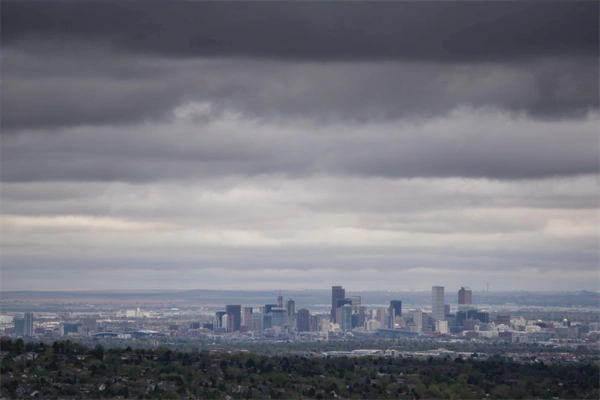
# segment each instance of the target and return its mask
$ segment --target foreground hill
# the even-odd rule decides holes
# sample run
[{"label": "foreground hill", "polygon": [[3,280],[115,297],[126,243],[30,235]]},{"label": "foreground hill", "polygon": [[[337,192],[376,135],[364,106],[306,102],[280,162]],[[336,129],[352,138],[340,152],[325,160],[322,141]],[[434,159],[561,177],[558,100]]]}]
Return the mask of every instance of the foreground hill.
[{"label": "foreground hill", "polygon": [[548,365],[541,363],[519,364],[501,358],[483,361],[469,359],[435,359],[421,360],[393,357],[330,357],[326,358],[294,356],[268,357],[245,352],[232,353],[178,352],[164,348],[152,349],[105,349],[100,345],[90,349],[69,341],[56,342],[51,346],[2,338],[2,362],[1,366],[2,398],[136,398],[140,399],[171,398],[205,399],[246,398],[296,399],[301,398],[352,398],[361,399],[384,398],[416,399],[425,398],[467,399],[472,398],[546,398],[599,399],[599,366],[590,364]]}]

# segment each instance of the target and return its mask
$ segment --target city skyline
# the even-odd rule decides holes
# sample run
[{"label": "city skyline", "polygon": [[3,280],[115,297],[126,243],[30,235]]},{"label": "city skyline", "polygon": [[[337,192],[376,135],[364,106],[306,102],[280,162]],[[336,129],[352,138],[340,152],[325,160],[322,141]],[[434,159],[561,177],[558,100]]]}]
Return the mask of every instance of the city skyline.
[{"label": "city skyline", "polygon": [[304,332],[320,330],[317,326],[328,330],[335,327],[342,332],[349,332],[356,329],[363,330],[385,329],[394,331],[398,329],[407,334],[419,334],[425,330],[445,334],[450,332],[449,327],[456,332],[463,328],[456,324],[465,320],[472,321],[476,318],[481,322],[488,323],[490,313],[479,310],[472,302],[469,294],[469,308],[460,307],[465,304],[461,294],[466,289],[461,286],[455,315],[451,313],[451,305],[444,302],[444,287],[432,286],[431,313],[422,311],[429,309],[421,307],[410,309],[408,313],[403,313],[402,306],[403,302],[399,299],[389,300],[389,307],[374,307],[368,308],[362,305],[362,296],[354,295],[347,297],[345,288],[335,284],[331,289],[331,308],[328,313],[322,310],[312,313],[306,308],[301,308],[296,311],[296,301],[292,298],[288,298],[284,307],[282,290],[277,290],[277,304],[267,303],[257,307],[244,305],[226,305],[224,310],[216,311],[214,323],[205,324],[204,328],[211,330],[220,330],[227,333],[263,332],[268,330]]},{"label": "city skyline", "polygon": [[[478,293],[473,303],[473,296],[461,296],[461,292],[473,292],[467,287],[462,287],[457,292],[445,291],[445,287],[435,286],[428,292],[429,298],[415,292],[364,291],[348,293],[342,286],[331,286],[331,291],[322,290],[311,295],[306,292],[281,290],[261,292],[261,297],[250,291],[203,291],[204,295],[178,297],[162,292],[163,299],[150,306],[154,310],[180,315],[180,308],[170,307],[177,302],[183,302],[185,315],[190,316],[190,305],[205,316],[209,309],[214,317],[208,324],[201,324],[195,319],[190,324],[190,329],[206,329],[221,333],[237,333],[282,331],[314,332],[324,330],[347,332],[355,329],[371,331],[391,329],[395,333],[411,335],[415,333],[434,332],[441,334],[460,334],[463,328],[473,331],[477,319],[484,325],[492,322],[498,326],[506,325],[508,313],[497,310],[516,310],[520,303],[529,314],[528,307],[541,304],[548,306],[548,311],[553,312],[574,307],[584,314],[589,312],[598,303],[592,301],[593,292],[566,292],[542,295],[529,292],[497,294],[487,291]],[[47,311],[46,306],[68,308],[77,303],[77,299],[88,308],[91,302],[98,301],[110,303],[110,310],[114,313],[114,302],[108,292],[101,297],[87,297],[92,293],[80,292],[79,297],[68,294],[68,302],[64,303],[65,298],[54,297],[56,293],[32,292],[12,292],[12,301],[5,298],[3,309],[18,308],[20,312],[13,311],[1,316],[0,323],[7,324],[7,319],[12,320],[12,325],[7,332],[29,336],[32,325],[34,305],[24,314],[23,302],[31,300]],[[79,323],[77,329],[71,322],[64,325],[64,332],[89,333],[96,329],[96,319],[99,315],[92,312],[91,318],[84,317],[78,309]],[[147,310],[140,310],[139,305],[127,308],[121,317],[140,320],[156,314]],[[157,300],[156,293],[129,293],[129,297],[122,297],[125,293],[116,294],[120,300],[137,301]],[[336,305],[334,310],[323,302],[328,291]],[[55,314],[60,319],[69,318],[69,312]],[[170,330],[178,330],[177,324],[167,324]],[[223,299],[225,306],[217,305],[216,299]],[[42,298],[49,295],[48,302],[38,302]],[[108,331],[106,335],[127,335]],[[165,309],[163,300],[168,300],[170,306]],[[563,321],[567,314],[563,314],[558,320]],[[331,319],[335,314],[337,322]],[[284,293],[287,298],[284,306]]]},{"label": "city skyline", "polygon": [[598,2],[247,2],[121,3],[71,2],[53,3],[8,2],[2,5],[2,116],[1,167],[2,205],[1,290],[146,290],[322,288],[327,281],[355,290],[430,290],[433,277],[451,291],[467,284],[475,292],[490,285],[490,290],[598,290],[598,202],[599,48]]}]

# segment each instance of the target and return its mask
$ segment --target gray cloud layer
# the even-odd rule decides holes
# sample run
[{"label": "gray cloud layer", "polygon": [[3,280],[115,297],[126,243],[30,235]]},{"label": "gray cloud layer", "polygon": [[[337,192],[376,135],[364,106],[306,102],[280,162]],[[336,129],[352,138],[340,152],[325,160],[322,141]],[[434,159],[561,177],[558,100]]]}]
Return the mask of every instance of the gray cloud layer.
[{"label": "gray cloud layer", "polygon": [[598,125],[599,121],[598,2],[431,2],[231,3],[227,2],[151,3],[3,3],[2,10],[2,289],[123,287],[123,280],[135,281],[139,288],[260,287],[264,285],[318,287],[340,284],[354,288],[428,288],[434,275],[448,285],[480,285],[493,279],[499,288],[515,288],[511,279],[535,289],[595,289],[598,263]]},{"label": "gray cloud layer", "polygon": [[38,4],[7,3],[3,8],[3,127],[9,132],[26,127],[46,128],[84,124],[126,123],[165,118],[172,108],[185,101],[211,99],[216,107],[229,108],[259,116],[305,115],[311,118],[341,118],[359,121],[419,114],[429,115],[446,112],[458,104],[499,107],[550,118],[583,114],[598,107],[598,2],[498,3],[494,2],[352,3],[194,3],[111,3],[52,3]]},{"label": "gray cloud layer", "polygon": [[21,4],[9,2],[3,6],[2,38],[9,46],[23,38],[49,35],[68,42],[79,39],[103,41],[123,50],[174,56],[257,56],[275,58],[334,60],[357,60],[490,61],[518,57],[527,58],[560,54],[596,56],[598,46],[598,2],[529,2],[523,3],[473,2],[330,2],[252,3],[248,2],[128,3],[39,3]]},{"label": "gray cloud layer", "polygon": [[[581,114],[599,107],[598,2],[506,3],[360,3],[286,4],[285,8],[268,3],[85,3],[28,3],[6,2],[2,4],[3,71],[2,122],[3,132],[26,127],[55,127],[83,124],[128,123],[147,118],[164,118],[172,108],[185,101],[211,99],[217,108],[229,108],[259,116],[304,115],[310,118],[340,118],[361,121],[418,114],[427,115],[446,112],[458,104],[500,107],[546,117]],[[216,61],[197,62],[197,57],[218,57]],[[228,45],[214,46],[219,40]]]},{"label": "gray cloud layer", "polygon": [[168,119],[174,108],[187,102],[210,101],[212,113],[229,111],[240,112],[252,118],[304,117],[326,121],[344,120],[354,123],[376,120],[392,120],[403,117],[428,116],[446,113],[457,106],[492,107],[527,113],[552,119],[585,115],[589,110],[598,108],[598,58],[554,58],[518,63],[492,64],[454,64],[398,62],[358,63],[272,62],[244,59],[167,60],[114,54],[104,48],[77,47],[69,52],[61,51],[46,53],[8,47],[4,52],[3,125],[10,132],[29,127],[54,128],[65,126],[133,123],[149,119],[157,121]]},{"label": "gray cloud layer", "polygon": [[[28,181],[104,181],[149,182],[160,180],[187,180],[217,176],[253,176],[267,174],[281,174],[297,178],[318,174],[373,176],[396,178],[419,177],[484,177],[498,179],[528,179],[567,175],[593,174],[598,171],[597,134],[598,113],[594,113],[583,119],[564,120],[559,122],[542,121],[495,111],[461,108],[434,119],[350,125],[346,123],[324,124],[291,119],[277,123],[245,119],[235,115],[226,115],[207,121],[197,120],[210,111],[208,107],[190,107],[189,114],[167,124],[150,124],[118,128],[74,128],[57,135],[45,136],[34,133],[5,138],[3,146],[3,180],[11,182]],[[143,131],[143,141],[137,133]]]}]

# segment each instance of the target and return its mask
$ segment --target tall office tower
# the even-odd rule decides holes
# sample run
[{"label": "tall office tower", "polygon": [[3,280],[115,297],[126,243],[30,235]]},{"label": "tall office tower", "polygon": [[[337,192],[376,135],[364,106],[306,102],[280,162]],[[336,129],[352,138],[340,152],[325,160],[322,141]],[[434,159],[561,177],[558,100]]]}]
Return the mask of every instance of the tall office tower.
[{"label": "tall office tower", "polygon": [[312,314],[314,315],[310,315],[309,320],[309,329],[311,332],[315,332],[320,330],[321,320],[323,319],[321,315],[316,314],[318,315]]},{"label": "tall office tower", "polygon": [[422,313],[422,326],[421,328],[423,332],[427,332],[431,330],[430,327],[430,318],[429,314],[425,313]]},{"label": "tall office tower", "polygon": [[230,332],[230,327],[228,326],[229,318],[228,314],[223,314],[221,318],[222,323],[221,324],[221,329],[222,327],[225,331],[226,332]]},{"label": "tall office tower", "polygon": [[216,320],[215,325],[215,329],[218,328],[223,328],[223,316],[227,313],[224,311],[217,311],[215,314]]},{"label": "tall office tower", "polygon": [[296,317],[295,302],[292,298],[288,299],[286,303],[287,323],[288,326],[293,329],[295,327]]},{"label": "tall office tower", "polygon": [[284,307],[283,306],[283,297],[280,292],[279,296],[277,298],[277,306],[280,308]]},{"label": "tall office tower", "polygon": [[251,330],[254,332],[261,333],[263,330],[263,314],[259,312],[260,313],[253,313],[252,315],[252,319]]},{"label": "tall office tower", "polygon": [[397,317],[402,316],[402,301],[400,300],[391,300],[390,303],[390,307],[394,309],[395,311],[395,316]]},{"label": "tall office tower", "polygon": [[350,297],[352,308],[353,313],[358,313],[358,310],[361,305],[361,296],[354,296]]},{"label": "tall office tower", "polygon": [[253,308],[251,307],[245,307],[243,308],[242,321],[242,325],[243,325],[247,326],[250,330],[252,327],[252,320]]},{"label": "tall office tower", "polygon": [[357,320],[357,326],[360,327],[364,328],[366,319],[366,307],[361,305],[361,306],[358,307],[358,311],[357,314],[358,315]]},{"label": "tall office tower", "polygon": [[297,331],[300,332],[305,332],[310,331],[310,314],[308,309],[303,308],[298,310],[296,315],[297,317]]},{"label": "tall office tower", "polygon": [[445,304],[444,307],[444,315],[447,315],[451,313],[451,308],[449,304]]},{"label": "tall office tower", "polygon": [[477,310],[476,315],[474,318],[478,319],[480,322],[485,323],[489,323],[489,313],[487,312],[482,311],[478,311]]},{"label": "tall office tower", "polygon": [[472,304],[472,290],[468,287],[461,287],[461,288],[458,292],[458,304],[461,305],[468,305]]},{"label": "tall office tower", "polygon": [[286,313],[286,309],[282,307],[281,308],[277,307],[271,309],[272,325],[273,327],[277,326],[282,327],[286,325],[287,320]]},{"label": "tall office tower", "polygon": [[343,298],[345,299],[339,299],[336,304],[336,310],[335,317],[336,323],[341,324],[342,313],[342,309],[341,307],[345,305],[351,305],[351,299],[347,298]]},{"label": "tall office tower", "polygon": [[236,329],[236,315],[234,314],[227,314],[226,317],[227,324],[226,331],[230,333],[232,332],[239,331],[239,325],[237,331]]},{"label": "tall office tower", "polygon": [[233,315],[233,327],[231,331],[235,332],[239,331],[241,324],[241,305],[226,305],[226,313],[229,315]]},{"label": "tall office tower", "polygon": [[341,314],[340,329],[343,331],[350,331],[352,328],[352,305],[350,304],[346,304],[341,307]]},{"label": "tall office tower", "polygon": [[263,330],[270,329],[273,327],[273,319],[271,314],[263,314],[263,321],[262,326]]},{"label": "tall office tower", "polygon": [[387,314],[387,309],[385,308],[378,308],[376,311],[374,319],[378,321],[380,325],[379,324],[380,328],[386,328],[388,327]]},{"label": "tall office tower", "polygon": [[14,330],[16,335],[24,335],[25,333],[25,320],[24,318],[20,318],[14,317],[13,320]]},{"label": "tall office tower", "polygon": [[412,313],[412,315],[413,321],[415,325],[415,332],[422,332],[423,320],[423,313],[421,310],[417,310]]},{"label": "tall office tower", "polygon": [[332,299],[331,318],[331,322],[336,323],[336,311],[338,299],[339,300],[345,299],[345,290],[341,287],[343,286],[332,286]]},{"label": "tall office tower", "polygon": [[456,318],[456,314],[448,314],[445,316],[448,324],[448,328],[451,332],[453,327],[454,328],[457,327]]},{"label": "tall office tower", "polygon": [[390,300],[390,305],[388,309],[388,326],[391,330],[395,327],[395,321],[396,317],[400,317],[402,314],[402,301],[398,300]]},{"label": "tall office tower", "polygon": [[434,321],[441,321],[445,320],[445,318],[444,287],[438,286],[432,286],[432,313],[431,315]]},{"label": "tall office tower", "polygon": [[33,322],[34,318],[33,317],[33,313],[29,312],[24,314],[24,318],[25,322],[24,331],[24,335],[27,336],[33,336],[34,334]]}]

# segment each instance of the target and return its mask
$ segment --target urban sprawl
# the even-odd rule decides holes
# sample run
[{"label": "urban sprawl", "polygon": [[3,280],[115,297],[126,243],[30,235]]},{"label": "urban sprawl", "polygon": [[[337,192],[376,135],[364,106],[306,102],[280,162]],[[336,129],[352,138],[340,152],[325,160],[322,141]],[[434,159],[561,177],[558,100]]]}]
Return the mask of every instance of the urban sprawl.
[{"label": "urban sprawl", "polygon": [[66,312],[57,314],[29,312],[22,314],[0,316],[0,321],[6,334],[17,337],[50,337],[63,336],[130,339],[198,336],[215,340],[255,341],[260,340],[284,340],[289,341],[341,339],[353,337],[434,338],[491,339],[514,343],[598,343],[600,322],[572,322],[567,318],[551,321],[536,319],[530,319],[505,313],[491,313],[474,305],[472,291],[467,287],[461,287],[457,295],[457,305],[445,304],[444,286],[433,286],[431,294],[431,308],[404,310],[401,299],[391,300],[388,307],[377,307],[369,309],[362,304],[361,296],[347,296],[344,287],[333,286],[331,292],[331,308],[329,312],[312,312],[306,308],[297,308],[294,299],[284,299],[280,291],[274,303],[256,307],[246,307],[239,304],[225,305],[223,309],[210,314],[205,311],[201,316],[190,311],[184,312],[176,308],[166,311],[143,311],[139,308],[92,314]]}]

